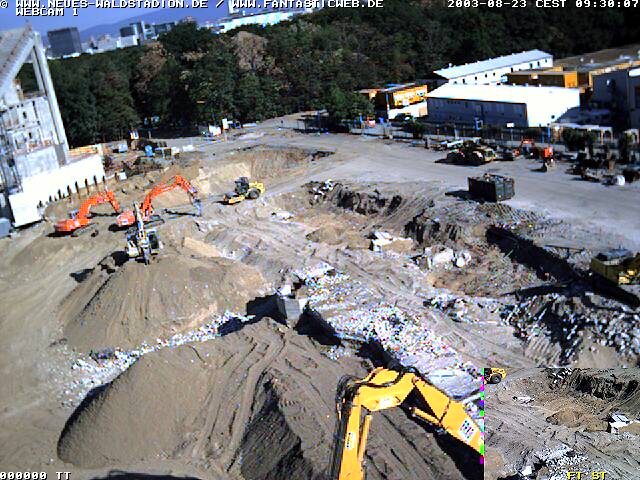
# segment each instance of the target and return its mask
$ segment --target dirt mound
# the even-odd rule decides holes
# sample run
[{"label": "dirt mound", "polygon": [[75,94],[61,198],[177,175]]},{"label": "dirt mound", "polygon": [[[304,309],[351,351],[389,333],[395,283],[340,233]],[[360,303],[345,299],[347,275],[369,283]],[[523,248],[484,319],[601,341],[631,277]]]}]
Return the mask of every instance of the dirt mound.
[{"label": "dirt mound", "polygon": [[555,413],[547,418],[547,422],[556,425],[564,425],[570,427],[576,427],[582,424],[582,413],[573,408],[565,408]]},{"label": "dirt mound", "polygon": [[[324,479],[330,460],[335,418],[334,407],[335,387],[343,374],[365,374],[361,361],[347,356],[332,361],[320,353],[319,345],[307,338],[266,319],[220,338],[204,343],[163,350],[145,356],[110,384],[69,420],[59,439],[58,454],[62,460],[84,467],[103,467],[117,462],[128,463],[161,457],[195,465],[210,472],[227,472],[230,477],[248,479]],[[464,478],[448,455],[459,456],[450,451],[445,454],[433,434],[427,432],[397,409],[375,415],[367,451],[368,479],[390,478],[453,479]]]},{"label": "dirt mound", "polygon": [[368,248],[370,241],[361,233],[345,226],[341,226],[336,224],[327,224],[308,234],[306,238],[316,243],[324,243],[330,245],[337,245],[346,244],[350,249],[364,248],[364,249]]},{"label": "dirt mound", "polygon": [[118,267],[111,261],[104,261],[92,271],[86,272],[86,276],[64,301],[58,316],[67,321],[63,332],[73,346],[82,349],[100,349],[110,347],[131,348],[147,341],[193,327],[214,315],[228,310],[244,312],[247,301],[261,295],[263,284],[262,275],[256,270],[239,262],[221,258],[199,259],[165,254],[149,266],[131,260]]}]

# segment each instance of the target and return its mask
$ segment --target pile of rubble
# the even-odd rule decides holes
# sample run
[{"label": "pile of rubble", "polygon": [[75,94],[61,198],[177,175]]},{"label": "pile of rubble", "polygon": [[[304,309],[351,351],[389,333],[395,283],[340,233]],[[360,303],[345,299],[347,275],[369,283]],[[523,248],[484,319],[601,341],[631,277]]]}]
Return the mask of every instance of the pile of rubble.
[{"label": "pile of rubble", "polygon": [[446,269],[454,267],[463,268],[471,262],[471,253],[467,250],[454,251],[452,248],[441,245],[433,245],[425,248],[422,254],[414,259],[417,264],[422,267],[430,270],[435,269],[440,267]]},{"label": "pile of rubble", "polygon": [[111,381],[144,355],[165,348],[174,348],[191,343],[204,342],[220,336],[226,326],[250,321],[253,317],[236,314],[228,311],[221,315],[216,317],[206,324],[188,332],[176,334],[167,339],[157,338],[155,345],[144,342],[137,348],[128,351],[117,348],[95,352],[94,350],[87,355],[78,356],[72,354],[67,350],[65,352],[72,362],[73,379],[65,385],[62,395],[62,403],[73,405],[85,398],[90,391]]},{"label": "pile of rubble", "polygon": [[478,389],[479,370],[473,365],[463,361],[459,354],[426,327],[426,319],[405,310],[396,305],[379,300],[359,282],[336,270],[328,264],[322,264],[316,267],[295,271],[294,275],[305,285],[309,308],[321,315],[323,321],[328,324],[339,338],[363,343],[372,341],[377,343],[391,356],[403,365],[412,366],[423,372],[449,371],[463,372],[462,375],[441,375],[431,380],[450,394],[459,397],[464,397]]},{"label": "pile of rubble", "polygon": [[597,344],[613,347],[622,354],[640,354],[640,315],[630,310],[624,309],[588,307],[578,298],[555,293],[534,297],[514,305],[514,311],[509,323],[515,327],[519,337],[527,340],[545,333],[563,346],[563,357],[568,360],[582,343],[583,331],[591,332]]},{"label": "pile of rubble", "polygon": [[440,293],[434,297],[424,301],[425,306],[436,309],[443,313],[449,318],[454,321],[464,323],[503,324],[507,324],[510,312],[509,306],[498,300],[492,298],[460,296],[449,293]]}]

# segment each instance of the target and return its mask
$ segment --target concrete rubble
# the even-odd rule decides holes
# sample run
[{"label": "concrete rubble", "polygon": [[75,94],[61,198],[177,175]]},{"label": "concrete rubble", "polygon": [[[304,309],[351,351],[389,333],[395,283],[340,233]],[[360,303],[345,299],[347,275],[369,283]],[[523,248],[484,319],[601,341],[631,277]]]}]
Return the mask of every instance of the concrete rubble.
[{"label": "concrete rubble", "polygon": [[370,247],[372,251],[377,252],[390,251],[398,253],[407,253],[411,251],[413,247],[413,240],[409,238],[399,237],[393,235],[387,232],[381,231],[375,231],[372,235]]},{"label": "concrete rubble", "polygon": [[403,365],[412,366],[423,372],[460,371],[464,374],[447,376],[439,374],[430,379],[449,393],[457,397],[465,397],[477,390],[478,386],[479,370],[473,365],[463,361],[460,356],[439,337],[433,334],[425,324],[425,319],[395,305],[376,299],[364,286],[347,275],[337,271],[330,265],[324,263],[314,267],[296,271],[295,275],[306,285],[310,308],[319,313],[322,317],[335,331],[339,338],[360,342],[376,341],[383,349]]}]

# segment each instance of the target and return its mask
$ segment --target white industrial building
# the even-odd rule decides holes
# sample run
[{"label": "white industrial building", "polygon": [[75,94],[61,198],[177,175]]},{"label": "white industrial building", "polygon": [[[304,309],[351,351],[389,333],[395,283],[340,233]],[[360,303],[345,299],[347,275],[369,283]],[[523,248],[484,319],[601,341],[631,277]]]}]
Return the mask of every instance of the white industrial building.
[{"label": "white industrial building", "polygon": [[[29,26],[22,28],[0,32],[0,217],[11,218],[16,227],[40,220],[42,216],[42,207],[49,202],[70,194],[87,185],[101,182],[105,174],[100,154],[70,155],[67,140],[41,39]],[[32,63],[39,91],[25,94],[16,78],[23,65],[29,61]]]},{"label": "white industrial building", "polygon": [[571,108],[578,107],[580,103],[580,90],[557,87],[500,85],[478,85],[446,84],[427,94],[428,120],[437,123],[476,124],[505,126],[509,124],[520,127],[546,126],[555,121]]},{"label": "white industrial building", "polygon": [[449,83],[458,84],[493,84],[500,83],[506,80],[506,75],[509,73],[522,70],[543,69],[549,68],[553,66],[553,55],[539,50],[530,50],[471,63],[457,66],[451,66],[435,71],[435,73],[448,80]]}]

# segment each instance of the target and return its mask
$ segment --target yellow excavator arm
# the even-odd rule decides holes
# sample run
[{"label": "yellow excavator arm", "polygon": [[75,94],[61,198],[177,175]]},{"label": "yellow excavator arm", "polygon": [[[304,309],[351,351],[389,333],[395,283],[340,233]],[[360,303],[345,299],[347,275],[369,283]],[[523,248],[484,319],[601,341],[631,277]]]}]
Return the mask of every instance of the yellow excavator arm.
[{"label": "yellow excavator arm", "polygon": [[[444,429],[455,438],[479,452],[482,444],[482,431],[466,411],[462,403],[454,400],[434,386],[414,369],[405,369],[400,371],[378,368],[361,380],[350,377],[343,377],[338,386],[336,397],[338,417],[334,442],[330,480],[363,480],[365,476],[363,463],[369,429],[373,412],[400,406],[413,391],[424,402],[425,408],[411,407],[410,411],[415,416]],[[366,414],[361,425],[361,416],[363,409]]]}]

